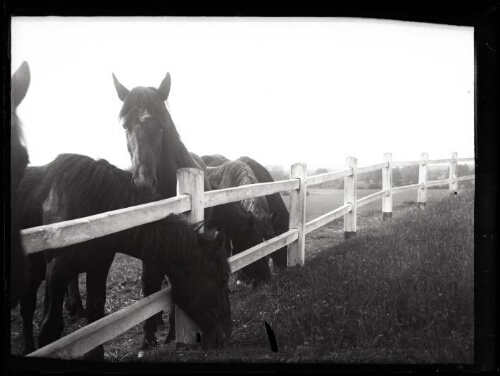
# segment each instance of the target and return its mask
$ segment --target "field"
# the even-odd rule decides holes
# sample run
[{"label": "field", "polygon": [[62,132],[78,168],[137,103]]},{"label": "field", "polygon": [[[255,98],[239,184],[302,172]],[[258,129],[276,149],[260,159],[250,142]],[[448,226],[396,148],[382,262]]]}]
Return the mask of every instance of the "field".
[{"label": "field", "polygon": [[[306,266],[276,272],[272,283],[254,290],[230,280],[233,323],[233,336],[223,350],[177,349],[173,344],[161,346],[139,360],[146,362],[294,362],[373,363],[471,363],[473,359],[473,245],[474,191],[463,191],[454,197],[448,197],[448,190],[429,190],[426,210],[415,209],[416,191],[394,195],[394,213],[392,221],[382,222],[380,201],[365,206],[358,211],[358,236],[344,242],[341,219],[311,233],[306,238]],[[117,253],[108,281],[107,312],[113,312],[141,298],[140,278],[141,262]],[[105,345],[107,360],[114,362],[137,361],[137,349],[141,340],[142,326],[138,325]],[[311,189],[307,201],[307,221],[343,204],[342,191]],[[19,349],[20,318],[18,309],[11,313],[11,352],[15,354]],[[276,336],[278,352],[271,351],[264,322],[270,325]],[[66,317],[66,332],[73,331],[84,325],[84,320]],[[34,330],[36,336],[41,318],[42,292],[40,288]],[[80,280],[82,296],[85,300],[85,275]],[[166,324],[157,337],[164,339],[168,329]],[[374,191],[359,190],[358,199]]]}]

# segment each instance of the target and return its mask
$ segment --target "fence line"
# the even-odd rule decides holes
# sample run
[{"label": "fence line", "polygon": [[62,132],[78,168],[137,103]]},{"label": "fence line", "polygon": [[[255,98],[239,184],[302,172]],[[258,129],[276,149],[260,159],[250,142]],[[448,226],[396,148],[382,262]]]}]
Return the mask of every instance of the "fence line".
[{"label": "fence line", "polygon": [[[345,238],[356,235],[356,209],[378,199],[382,199],[383,220],[392,216],[392,195],[413,189],[418,189],[418,205],[425,208],[427,187],[449,184],[450,193],[456,193],[458,181],[474,179],[474,175],[456,177],[456,165],[458,161],[465,162],[474,161],[474,158],[458,158],[454,152],[451,159],[429,160],[427,154],[423,152],[421,160],[409,162],[392,162],[391,153],[385,153],[383,163],[358,168],[356,158],[348,157],[345,169],[306,177],[306,165],[302,163],[293,165],[291,169],[291,179],[269,183],[263,183],[213,191],[203,192],[203,175],[199,169],[179,169],[178,174],[178,196],[168,199],[73,220],[27,229],[21,231],[24,246],[29,254],[47,249],[63,247],[81,242],[161,219],[173,213],[187,212],[188,221],[194,222],[203,218],[204,208],[254,197],[290,191],[290,230],[228,259],[232,273],[281,248],[288,245],[288,266],[304,265],[305,235],[343,216]],[[85,327],[28,355],[45,357],[76,358],[122,333],[153,315],[169,307],[171,303],[170,288],[162,290]],[[307,186],[334,180],[344,178],[344,205],[306,223],[305,216]],[[382,190],[357,200],[357,174],[382,169]],[[397,166],[419,165],[419,183],[400,187],[392,187],[392,169]],[[192,343],[195,339],[196,325],[176,307],[176,341]],[[427,168],[430,163],[450,163],[449,179],[427,182]]]}]

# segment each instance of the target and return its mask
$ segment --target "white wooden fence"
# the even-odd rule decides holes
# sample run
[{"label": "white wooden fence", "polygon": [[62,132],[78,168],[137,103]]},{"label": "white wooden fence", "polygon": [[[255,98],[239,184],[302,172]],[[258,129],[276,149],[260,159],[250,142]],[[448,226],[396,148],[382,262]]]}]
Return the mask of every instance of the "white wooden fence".
[{"label": "white wooden fence", "polygon": [[[344,233],[346,238],[353,236],[357,230],[356,218],[357,208],[376,200],[382,199],[383,220],[392,216],[392,198],[394,194],[413,189],[418,189],[417,202],[423,209],[427,199],[427,187],[448,185],[451,194],[456,193],[458,181],[473,179],[475,175],[456,177],[457,162],[472,162],[474,158],[457,158],[457,153],[452,153],[451,159],[430,160],[424,152],[418,161],[393,162],[391,154],[386,152],[383,163],[358,168],[356,157],[347,158],[345,169],[307,177],[305,164],[299,163],[292,166],[289,180],[267,183],[262,183],[206,192],[203,191],[203,173],[196,169],[180,169],[177,174],[178,181],[177,196],[172,198],[68,221],[22,230],[22,237],[25,250],[29,253],[68,246],[162,219],[170,214],[187,212],[189,221],[195,222],[203,219],[204,208],[285,191],[290,191],[290,230],[228,259],[232,273],[281,248],[288,245],[288,266],[304,265],[305,257],[305,235],[340,217],[344,217]],[[171,306],[171,288],[166,288],[82,328],[26,356],[60,358],[67,359],[78,358],[95,347],[114,338],[153,315]],[[307,186],[344,178],[344,205],[306,223],[305,219]],[[382,169],[382,190],[357,200],[357,175]],[[193,343],[196,339],[197,326],[176,306],[176,342]],[[419,183],[395,188],[392,184],[392,171],[393,167],[419,165]],[[427,181],[428,164],[449,164],[449,178],[437,181]]]}]

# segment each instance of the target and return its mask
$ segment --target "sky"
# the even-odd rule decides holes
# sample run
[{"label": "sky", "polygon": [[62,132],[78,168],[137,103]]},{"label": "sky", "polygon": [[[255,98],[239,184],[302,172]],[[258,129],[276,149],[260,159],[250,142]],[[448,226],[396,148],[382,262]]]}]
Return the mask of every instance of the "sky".
[{"label": "sky", "polygon": [[113,86],[112,72],[128,90],[138,86],[159,86],[166,73],[170,72],[172,83],[167,105],[185,147],[199,155],[221,154],[231,159],[246,155],[265,165],[282,165],[287,169],[295,162],[305,162],[309,168],[342,168],[348,155],[357,157],[359,167],[382,162],[384,152],[391,152],[394,161],[417,160],[426,151],[431,159],[451,158],[451,152],[458,152],[458,158],[474,157],[474,57],[473,28],[408,22],[345,18],[244,18],[182,17],[13,17],[12,22],[12,72],[27,60],[31,71],[31,83],[26,97],[18,108],[32,165],[49,164],[59,153],[77,153],[105,159],[122,168],[131,166],[123,128],[117,118],[122,105]]}]

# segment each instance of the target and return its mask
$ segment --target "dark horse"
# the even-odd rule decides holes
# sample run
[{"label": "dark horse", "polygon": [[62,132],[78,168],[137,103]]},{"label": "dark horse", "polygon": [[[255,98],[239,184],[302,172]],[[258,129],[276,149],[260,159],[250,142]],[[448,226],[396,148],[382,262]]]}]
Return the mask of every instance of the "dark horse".
[{"label": "dark horse", "polygon": [[[151,87],[137,87],[129,91],[113,76],[115,86],[119,99],[123,101],[123,106],[119,115],[126,133],[127,147],[131,156],[132,166],[132,182],[135,186],[148,188],[157,193],[162,198],[168,198],[176,195],[176,177],[177,169],[186,167],[201,168],[195,159],[187,149],[182,142],[165,103],[169,95],[171,83],[170,74],[166,74],[158,89]],[[205,191],[210,190],[210,184],[205,176]],[[205,212],[205,218],[209,217],[209,213]]]},{"label": "dark horse", "polygon": [[11,308],[16,307],[27,286],[27,282],[30,274],[29,266],[29,262],[21,243],[19,218],[17,205],[19,184],[23,176],[29,160],[27,149],[24,145],[21,123],[17,115],[16,110],[19,105],[26,95],[30,81],[30,71],[27,63],[24,61],[14,74],[11,81],[11,141],[10,145],[11,177],[11,187],[10,191],[11,195],[10,240],[11,245],[10,260],[10,284]]},{"label": "dark horse", "polygon": [[[273,223],[273,228],[276,236],[284,233],[289,230],[289,212],[280,194],[276,193],[266,196],[270,212],[271,211],[277,213],[276,219]],[[260,183],[274,182],[274,179],[266,168],[253,159],[246,156],[241,157],[237,160],[244,163],[250,167],[258,181]],[[274,266],[281,267],[287,267],[287,246],[285,246],[271,254],[270,256],[273,261]],[[201,157],[207,166],[219,166],[230,160],[221,155],[217,154],[209,156],[207,155]]]},{"label": "dark horse", "polygon": [[[221,346],[231,335],[231,318],[227,283],[229,276],[228,253],[222,245],[223,240],[221,235],[214,241],[211,233],[204,234],[183,220],[178,216],[171,215],[165,219],[64,248],[47,250],[33,255],[42,254],[46,265],[46,273],[40,273],[21,302],[23,321],[23,335],[31,334],[31,344],[28,337],[24,344],[33,347],[33,342],[31,329],[31,321],[36,304],[36,293],[44,275],[46,280],[45,297],[45,310],[38,343],[41,348],[59,338],[63,329],[62,310],[63,298],[69,279],[80,273],[87,272],[87,314],[89,323],[103,318],[106,293],[106,279],[115,254],[119,252],[141,259],[147,269],[142,278],[144,296],[159,290],[158,286],[166,273],[172,286],[172,301],[186,312],[202,330],[202,344],[207,347]],[[130,183],[131,173],[117,168],[104,160],[96,161],[88,157],[74,154],[63,154],[47,165],[26,170],[24,193],[34,199],[30,202],[36,207],[24,207],[24,218],[31,219],[41,216],[44,224],[68,220],[159,200],[157,196],[146,189],[135,188]],[[154,316],[146,320],[144,342],[155,342],[156,321]],[[88,354],[87,359],[103,359],[103,347],[99,346]],[[35,183],[38,188],[29,187]],[[35,264],[40,267],[40,260]]]},{"label": "dark horse", "polygon": [[[138,187],[148,188],[153,192],[157,193],[160,198],[169,198],[176,195],[177,179],[177,169],[186,167],[203,169],[183,143],[165,103],[169,95],[171,84],[171,78],[168,72],[158,88],[150,87],[136,87],[129,91],[114,75],[112,75],[116,91],[119,98],[123,103],[119,116],[126,134],[126,141],[132,164],[132,176],[131,183]],[[210,219],[213,208],[206,208],[204,214],[205,220]],[[208,179],[204,175],[204,185],[205,191],[212,190]],[[145,341],[144,350],[150,345]],[[143,267],[143,273],[147,271],[147,267]],[[173,316],[169,321],[173,323]],[[162,286],[158,285],[158,289]]]},{"label": "dark horse", "polygon": [[[276,213],[270,211],[265,197],[253,197],[239,202],[242,208],[254,216],[255,228],[251,230],[255,233],[255,243],[251,245],[238,239],[238,236],[249,237],[241,232],[237,236],[233,237],[229,236],[233,244],[232,251],[233,255],[241,252],[257,244],[274,237],[273,223],[276,219]],[[216,186],[220,189],[242,186],[243,185],[254,184],[258,182],[253,172],[245,163],[238,161],[229,161],[217,167],[207,167],[207,175],[212,186]],[[249,265],[242,269],[239,274],[240,279],[246,282],[252,281],[254,285],[271,280],[271,273],[269,267],[269,261],[268,257],[264,257]],[[229,217],[227,221],[232,221]],[[231,214],[227,212],[223,214]]]}]

